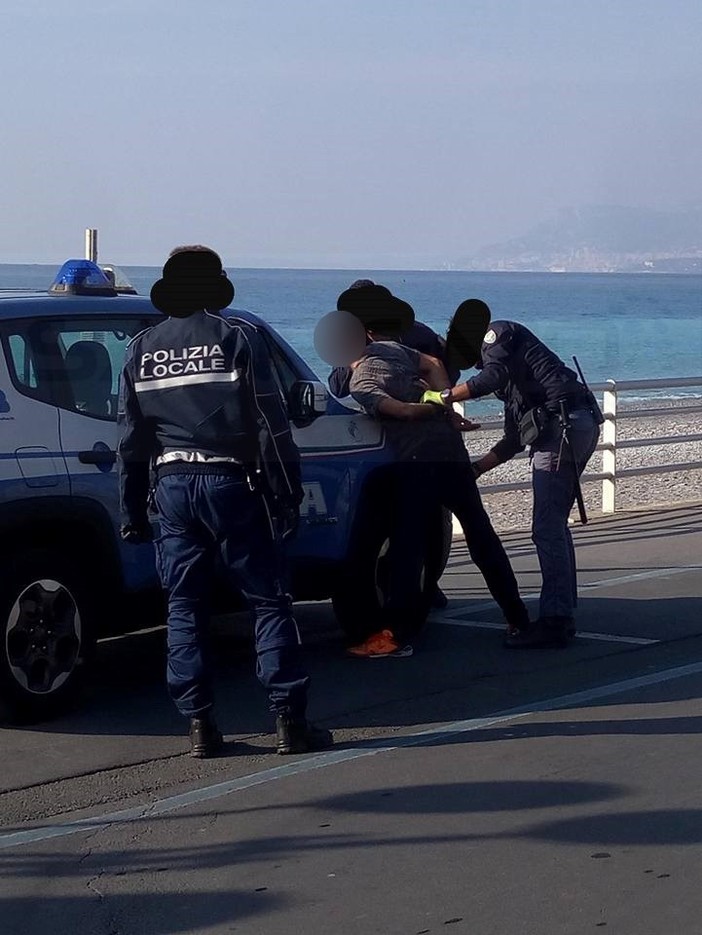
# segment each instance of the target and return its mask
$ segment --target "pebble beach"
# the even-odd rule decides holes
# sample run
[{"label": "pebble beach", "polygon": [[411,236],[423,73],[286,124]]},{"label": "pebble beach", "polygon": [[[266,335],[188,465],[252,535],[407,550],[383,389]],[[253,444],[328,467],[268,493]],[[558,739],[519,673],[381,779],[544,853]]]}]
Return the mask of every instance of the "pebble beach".
[{"label": "pebble beach", "polygon": [[[688,502],[702,502],[702,469],[694,469],[639,476],[617,478],[616,511]],[[495,529],[501,531],[528,528],[531,522],[532,496],[529,490],[489,492],[492,485],[530,480],[529,461],[527,457],[515,459],[492,470],[479,480],[479,486]],[[685,411],[700,400],[656,400],[646,404],[645,409],[660,409],[660,415],[631,419],[622,418],[632,407],[620,402],[617,430],[618,441],[626,439],[640,439],[674,435],[702,434],[702,412]],[[617,470],[671,463],[702,461],[702,440],[617,450]],[[487,451],[502,434],[497,430],[481,430],[466,434],[466,444],[474,461]],[[588,515],[601,515],[601,480],[583,483],[583,493]],[[597,451],[586,468],[586,474],[602,472],[602,452]],[[466,414],[471,417],[469,405]],[[636,408],[644,408],[640,402]]]}]

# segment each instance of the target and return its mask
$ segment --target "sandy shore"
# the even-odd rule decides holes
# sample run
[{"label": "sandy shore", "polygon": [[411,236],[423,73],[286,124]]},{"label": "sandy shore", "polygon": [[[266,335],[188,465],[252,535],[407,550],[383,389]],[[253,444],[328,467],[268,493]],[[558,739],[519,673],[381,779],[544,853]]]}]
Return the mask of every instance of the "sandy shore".
[{"label": "sandy shore", "polygon": [[[702,470],[697,469],[617,479],[617,510],[657,504],[702,501]],[[532,493],[525,490],[489,493],[492,484],[530,480],[529,462],[526,458],[513,460],[496,468],[481,478],[479,485],[495,528],[501,530],[525,528],[531,524]],[[694,402],[654,400],[645,407],[660,409],[660,416],[632,419],[621,419],[618,423],[618,440],[650,438],[669,435],[702,434],[702,412],[685,412],[686,407]],[[617,450],[617,469],[702,460],[702,441]],[[483,430],[466,435],[467,447],[473,459],[480,458],[500,436],[501,432]],[[601,480],[583,484],[584,497],[588,513],[593,516],[601,513]],[[596,452],[589,463],[585,473],[599,473],[602,469],[602,452]],[[620,403],[619,416],[627,411]],[[639,402],[635,408],[644,408]]]}]

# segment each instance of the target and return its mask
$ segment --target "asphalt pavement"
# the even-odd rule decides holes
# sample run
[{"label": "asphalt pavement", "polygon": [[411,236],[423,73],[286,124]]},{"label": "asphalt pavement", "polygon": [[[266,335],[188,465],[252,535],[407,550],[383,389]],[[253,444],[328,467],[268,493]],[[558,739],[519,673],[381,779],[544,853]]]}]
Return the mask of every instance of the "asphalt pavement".
[{"label": "asphalt pavement", "polygon": [[[336,733],[337,746],[328,753],[282,759],[274,755],[270,716],[255,680],[246,618],[216,621],[219,717],[228,740],[224,756],[206,762],[189,759],[183,724],[172,709],[163,685],[163,630],[102,642],[94,681],[81,709],[33,729],[3,729],[0,775],[0,934],[83,933],[114,935],[182,933],[355,933],[549,935],[602,931],[624,935],[696,935],[702,931],[702,891],[698,884],[702,842],[702,796],[699,779],[702,748],[702,512],[695,506],[616,515],[575,529],[580,575],[579,637],[568,650],[505,651],[501,645],[502,621],[462,548],[456,544],[444,580],[450,607],[434,615],[410,659],[348,660],[327,603],[298,608],[314,685],[311,715]],[[528,533],[504,537],[525,594],[538,590],[538,570]]]}]

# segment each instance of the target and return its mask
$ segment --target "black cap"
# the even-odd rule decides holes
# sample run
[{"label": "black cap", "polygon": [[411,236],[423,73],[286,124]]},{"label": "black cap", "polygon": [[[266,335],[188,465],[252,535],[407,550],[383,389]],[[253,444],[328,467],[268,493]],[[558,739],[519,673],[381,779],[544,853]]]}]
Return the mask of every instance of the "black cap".
[{"label": "black cap", "polygon": [[414,323],[415,317],[413,308],[406,302],[396,297],[386,287],[368,280],[358,280],[340,294],[337,300],[337,310],[353,313],[363,324],[366,329],[393,336],[399,336],[408,330]]},{"label": "black cap", "polygon": [[213,250],[185,250],[174,254],[169,258],[163,268],[163,277],[153,285],[150,295],[152,303],[157,309],[166,315],[173,317],[184,318],[199,310],[220,310],[226,308],[232,301],[235,291],[222,268],[221,260]]}]

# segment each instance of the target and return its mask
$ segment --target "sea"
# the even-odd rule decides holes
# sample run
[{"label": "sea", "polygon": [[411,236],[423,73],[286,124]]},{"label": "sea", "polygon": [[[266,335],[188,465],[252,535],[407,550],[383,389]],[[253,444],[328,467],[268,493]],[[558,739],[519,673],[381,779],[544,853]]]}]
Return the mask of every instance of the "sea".
[{"label": "sea", "polygon": [[[314,327],[322,316],[336,308],[336,296],[358,277],[384,284],[414,307],[416,317],[444,335],[454,310],[466,298],[481,298],[490,306],[493,319],[509,319],[523,323],[571,365],[575,354],[589,382],[609,380],[636,380],[702,376],[702,275],[655,274],[577,273],[296,269],[232,269],[227,271],[236,288],[234,307],[249,309],[265,319],[307,360],[322,380],[330,368],[318,358],[314,346]],[[0,265],[0,289],[47,289],[58,267],[43,265]],[[156,267],[121,266],[138,293],[147,295],[162,271]],[[702,396],[702,387],[631,391],[624,396],[631,400],[655,397],[679,399]]]}]

